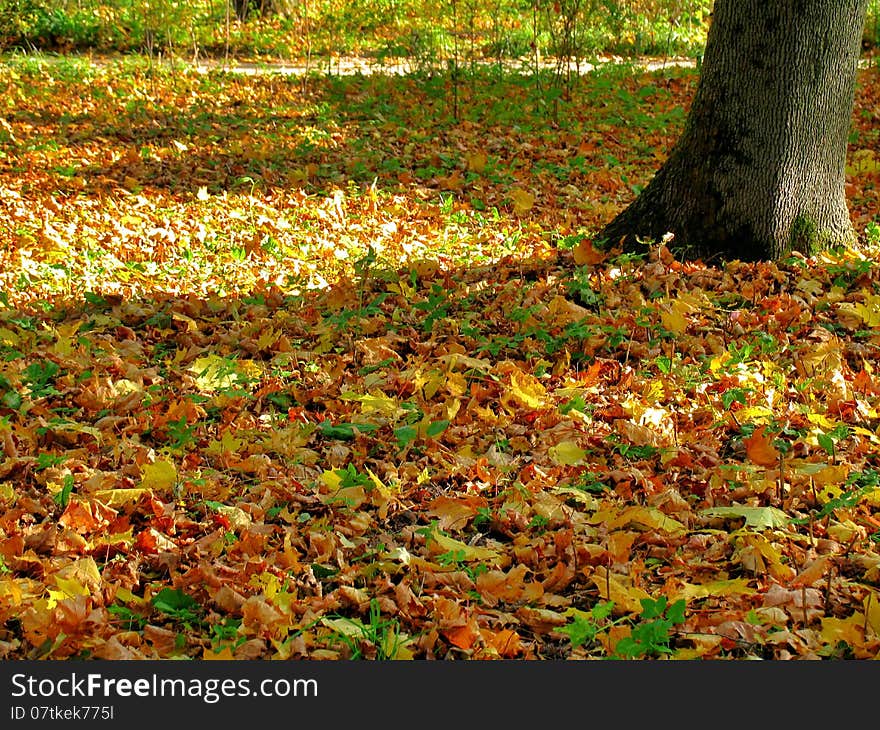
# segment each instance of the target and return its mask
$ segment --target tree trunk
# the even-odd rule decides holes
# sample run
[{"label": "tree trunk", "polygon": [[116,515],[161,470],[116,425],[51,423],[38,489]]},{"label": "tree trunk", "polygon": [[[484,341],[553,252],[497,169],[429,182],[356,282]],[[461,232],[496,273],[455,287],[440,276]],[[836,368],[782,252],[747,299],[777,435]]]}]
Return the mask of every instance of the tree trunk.
[{"label": "tree trunk", "polygon": [[867,0],[716,0],[699,84],[683,134],[663,166],[639,197],[599,234],[613,246],[623,241],[626,251],[644,250],[648,242],[673,233],[670,248],[684,258],[778,259],[794,249],[809,255],[828,246],[853,243],[855,237],[844,194],[844,167]]}]

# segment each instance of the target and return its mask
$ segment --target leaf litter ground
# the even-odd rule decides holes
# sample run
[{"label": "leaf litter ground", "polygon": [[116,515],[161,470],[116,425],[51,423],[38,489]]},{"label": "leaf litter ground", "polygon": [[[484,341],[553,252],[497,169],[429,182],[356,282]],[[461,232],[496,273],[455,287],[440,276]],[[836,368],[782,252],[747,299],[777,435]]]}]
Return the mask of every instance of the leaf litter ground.
[{"label": "leaf litter ground", "polygon": [[[880,648],[880,438],[878,434],[880,274],[871,258],[845,251],[773,264],[680,264],[661,248],[642,258],[596,251],[589,236],[643,186],[678,134],[695,82],[694,73],[638,74],[622,69],[586,76],[567,101],[546,104],[548,78],[479,76],[455,88],[439,77],[294,79],[161,70],[128,61],[105,65],[12,59],[5,67],[0,138],[0,233],[3,243],[0,390],[0,654],[5,658],[517,658],[874,658]],[[857,228],[876,240],[876,71],[861,75],[847,180]]]}]

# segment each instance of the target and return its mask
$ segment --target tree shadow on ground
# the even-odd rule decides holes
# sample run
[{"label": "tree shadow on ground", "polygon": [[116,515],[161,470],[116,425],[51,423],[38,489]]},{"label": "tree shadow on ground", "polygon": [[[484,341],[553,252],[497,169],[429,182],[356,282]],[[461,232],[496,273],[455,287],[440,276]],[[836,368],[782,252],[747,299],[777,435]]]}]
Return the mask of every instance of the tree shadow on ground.
[{"label": "tree shadow on ground", "polygon": [[[648,75],[641,81],[618,70],[582,78],[575,92],[577,104],[559,101],[548,77],[486,72],[476,76],[314,76],[306,80],[284,76],[182,75],[157,80],[133,76],[114,91],[113,80],[106,90],[95,78],[71,82],[60,97],[39,93],[12,115],[7,139],[6,176],[27,170],[44,177],[30,188],[35,191],[102,195],[136,188],[188,194],[205,185],[212,192],[304,185],[313,191],[352,184],[401,192],[415,186],[480,195],[483,189],[538,184],[538,174],[561,186],[590,184],[594,173],[600,173],[628,142],[622,115],[670,94],[658,86],[637,98],[621,94],[617,105],[607,106],[608,97],[622,84],[632,89],[653,85]],[[656,118],[655,129],[661,131],[679,115],[673,104]]]}]

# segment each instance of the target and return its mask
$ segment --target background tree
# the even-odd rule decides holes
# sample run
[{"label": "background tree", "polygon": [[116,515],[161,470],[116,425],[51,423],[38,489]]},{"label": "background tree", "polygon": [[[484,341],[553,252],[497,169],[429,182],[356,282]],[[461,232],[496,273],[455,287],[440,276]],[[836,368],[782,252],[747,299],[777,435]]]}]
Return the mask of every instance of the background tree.
[{"label": "background tree", "polygon": [[683,134],[666,162],[636,200],[605,227],[601,236],[634,251],[644,247],[646,241],[674,233],[671,249],[688,258],[720,257],[747,260],[779,258],[792,250],[811,253],[829,246],[854,242],[855,237],[844,194],[845,158],[867,0],[716,0],[698,88]]}]

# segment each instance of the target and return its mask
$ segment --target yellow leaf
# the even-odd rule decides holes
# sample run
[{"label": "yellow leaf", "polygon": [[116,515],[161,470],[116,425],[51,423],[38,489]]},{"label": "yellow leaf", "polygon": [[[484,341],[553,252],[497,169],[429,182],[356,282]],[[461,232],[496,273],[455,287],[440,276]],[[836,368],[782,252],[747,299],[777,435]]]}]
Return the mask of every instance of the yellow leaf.
[{"label": "yellow leaf", "polygon": [[454,539],[435,531],[432,535],[428,546],[438,554],[450,552],[460,559],[466,561],[483,561],[487,560],[498,561],[500,557],[499,553],[492,549],[474,546]]},{"label": "yellow leaf", "polygon": [[833,430],[839,423],[830,419],[825,415],[817,413],[808,413],[807,417],[809,421],[826,431]]},{"label": "yellow leaf", "polygon": [[120,488],[99,490],[94,493],[95,498],[108,506],[115,507],[119,507],[137,502],[143,497],[151,494],[151,489],[142,487],[140,488]]},{"label": "yellow leaf", "polygon": [[231,388],[235,386],[239,378],[239,374],[230,360],[214,354],[195,359],[187,370],[195,374],[195,381],[199,388],[206,391],[212,391]]},{"label": "yellow leaf", "polygon": [[737,418],[742,422],[767,420],[773,417],[773,411],[769,408],[765,406],[755,405],[757,406],[750,406],[737,411]]},{"label": "yellow leaf", "polygon": [[687,531],[685,526],[680,522],[668,516],[656,508],[635,506],[629,507],[622,511],[621,517],[626,519],[627,522],[632,522],[653,529],[659,530],[671,535],[679,535],[683,534]]},{"label": "yellow leaf", "polygon": [[0,342],[8,346],[16,347],[21,342],[19,335],[9,329],[4,327],[0,327]]},{"label": "yellow leaf", "polygon": [[437,360],[445,364],[449,370],[459,367],[469,370],[474,369],[484,373],[489,371],[493,367],[490,360],[471,357],[460,353],[451,353],[437,357]]},{"label": "yellow leaf", "polygon": [[587,452],[579,447],[572,441],[563,441],[556,445],[549,448],[548,452],[551,457],[557,464],[570,465],[575,465],[581,462],[585,457]]},{"label": "yellow leaf", "polygon": [[876,636],[880,636],[880,594],[874,591],[870,591],[863,602],[868,625]]},{"label": "yellow leaf", "polygon": [[813,475],[813,479],[816,485],[822,487],[830,485],[843,485],[846,481],[849,475],[849,467],[843,463],[839,465],[827,465],[822,469]]},{"label": "yellow leaf", "polygon": [[280,332],[272,328],[268,328],[261,333],[256,346],[261,350],[268,348],[275,344],[280,336]]},{"label": "yellow leaf", "polygon": [[130,590],[123,587],[118,587],[115,593],[115,597],[117,600],[127,604],[142,605],[146,604],[146,600],[143,598],[138,596],[130,591]]},{"label": "yellow leaf", "polygon": [[250,515],[238,507],[225,505],[221,505],[216,508],[217,512],[225,517],[229,522],[231,527],[236,530],[241,530],[249,528],[252,522]]},{"label": "yellow leaf", "polygon": [[478,174],[482,174],[486,166],[488,159],[487,155],[481,151],[470,155],[467,159],[468,169]]},{"label": "yellow leaf", "polygon": [[235,658],[231,647],[227,645],[218,652],[213,649],[208,647],[204,647],[203,652],[202,659],[207,661],[214,660],[227,661],[236,659]]},{"label": "yellow leaf", "polygon": [[56,432],[81,433],[85,433],[94,437],[96,440],[101,441],[103,437],[99,429],[87,425],[74,422],[67,423],[59,423],[52,426],[52,430]]},{"label": "yellow leaf", "polygon": [[321,620],[322,625],[326,626],[341,635],[352,637],[362,637],[366,635],[366,628],[360,620],[356,618],[347,618],[335,619],[326,617]]},{"label": "yellow leaf", "polygon": [[676,598],[683,598],[687,601],[697,598],[702,598],[710,596],[720,597],[736,595],[753,595],[757,593],[755,589],[748,586],[748,580],[742,578],[726,580],[718,580],[703,584],[694,584],[684,583],[676,594]]},{"label": "yellow leaf", "polygon": [[845,619],[830,617],[821,618],[821,624],[820,637],[823,643],[836,647],[841,641],[852,647],[861,647],[864,643],[864,633],[863,629],[864,619],[863,614],[856,613]]},{"label": "yellow leaf", "polygon": [[794,570],[782,562],[782,556],[778,549],[760,534],[752,533],[744,533],[741,539],[740,546],[735,557],[740,561],[745,569],[757,573],[762,573],[766,570],[776,579],[782,581],[790,581],[794,575]]},{"label": "yellow leaf", "polygon": [[220,440],[215,439],[210,442],[204,451],[211,455],[220,455],[239,452],[245,441],[232,435],[231,431],[227,429],[222,434]]},{"label": "yellow leaf", "polygon": [[376,488],[383,497],[389,499],[393,496],[391,488],[383,483],[379,477],[374,472],[368,468],[365,470]]},{"label": "yellow leaf", "polygon": [[848,329],[855,329],[858,325],[858,319],[865,325],[872,328],[880,325],[880,297],[876,296],[866,296],[863,302],[843,302],[838,304],[837,311],[838,318]]},{"label": "yellow leaf", "polygon": [[88,587],[84,586],[76,579],[67,579],[56,576],[54,579],[56,586],[68,597],[81,596],[90,595],[90,590]]},{"label": "yellow leaf", "polygon": [[843,360],[843,353],[839,342],[835,340],[830,340],[826,342],[817,343],[799,353],[795,365],[800,375],[811,377],[825,376],[841,368]]},{"label": "yellow leaf", "polygon": [[371,491],[371,503],[379,508],[378,514],[380,519],[384,519],[387,515],[388,508],[393,498],[392,489],[383,483],[381,479],[370,469],[366,468],[367,473],[376,488]]},{"label": "yellow leaf", "polygon": [[704,509],[700,513],[711,516],[744,518],[747,526],[763,529],[783,528],[787,526],[790,518],[786,512],[774,507],[761,507],[738,505],[729,505]]},{"label": "yellow leaf", "polygon": [[872,295],[864,296],[863,304],[859,306],[859,312],[868,327],[874,327],[880,325],[880,296]]},{"label": "yellow leaf", "polygon": [[325,470],[320,477],[321,481],[331,490],[336,490],[343,479],[335,470]]},{"label": "yellow leaf", "polygon": [[596,585],[601,599],[613,601],[616,607],[627,613],[640,613],[642,609],[640,599],[650,599],[651,595],[641,589],[628,584],[625,577],[615,574],[610,574],[604,566],[597,566],[590,579]]},{"label": "yellow leaf", "polygon": [[850,520],[845,520],[842,522],[832,522],[827,528],[828,535],[839,542],[844,544],[849,543],[858,536],[862,535],[864,530]]},{"label": "yellow leaf", "polygon": [[691,308],[686,305],[673,301],[662,306],[660,312],[661,325],[667,330],[675,334],[680,335],[686,332],[688,325],[688,321],[684,313]]},{"label": "yellow leaf", "polygon": [[528,212],[533,207],[535,200],[535,196],[522,188],[514,188],[510,193],[514,211],[518,215],[522,215]]},{"label": "yellow leaf", "polygon": [[558,486],[551,489],[552,493],[556,494],[563,495],[568,499],[572,499],[581,503],[586,511],[593,511],[598,509],[598,500],[590,494],[582,490],[575,487],[565,486]]},{"label": "yellow leaf", "polygon": [[48,597],[46,604],[47,609],[54,609],[59,602],[71,597],[62,590],[47,589]]},{"label": "yellow leaf", "polygon": [[876,159],[874,151],[870,149],[861,149],[852,153],[849,164],[846,165],[845,170],[847,175],[854,176],[869,175],[880,171],[880,162]]},{"label": "yellow leaf", "polygon": [[51,349],[56,354],[62,357],[68,357],[73,353],[78,345],[78,331],[80,324],[78,321],[68,325],[60,325],[55,331],[56,337],[56,341]]},{"label": "yellow leaf", "polygon": [[171,489],[176,485],[178,476],[176,467],[173,462],[166,460],[157,460],[156,462],[144,465],[142,469],[143,474],[140,486],[143,489],[150,489],[160,492],[166,491]]},{"label": "yellow leaf", "polygon": [[389,416],[397,415],[400,408],[396,399],[390,397],[380,391],[370,394],[358,394],[348,391],[341,393],[340,398],[344,400],[350,400],[360,402],[362,413],[366,414],[376,412]]},{"label": "yellow leaf", "polygon": [[55,584],[69,596],[86,595],[101,588],[102,581],[95,559],[88,557],[76,560],[60,569],[53,577]]},{"label": "yellow leaf", "polygon": [[[21,579],[7,578],[0,580],[0,599],[3,599],[5,606],[16,606],[21,603],[25,596]],[[41,582],[39,593],[42,594],[45,587]]]},{"label": "yellow leaf", "polygon": [[383,654],[391,660],[399,661],[404,660],[413,660],[415,655],[413,651],[407,646],[413,642],[404,635],[397,634],[395,631],[388,631],[384,637]]},{"label": "yellow leaf", "polygon": [[[454,396],[463,396],[468,390],[468,384],[466,379],[463,374],[451,371],[445,381],[440,381],[441,384],[445,384],[447,390]],[[429,399],[429,388],[425,388],[425,397]],[[433,384],[428,383],[429,387]]]},{"label": "yellow leaf", "polygon": [[201,201],[205,201],[210,199],[210,195],[208,191],[207,186],[202,186],[198,188],[197,195],[197,199]]},{"label": "yellow leaf", "polygon": [[512,399],[524,407],[535,409],[541,408],[545,403],[546,390],[536,378],[520,372],[511,371],[511,386],[509,392],[504,394],[501,399],[506,406]]}]

